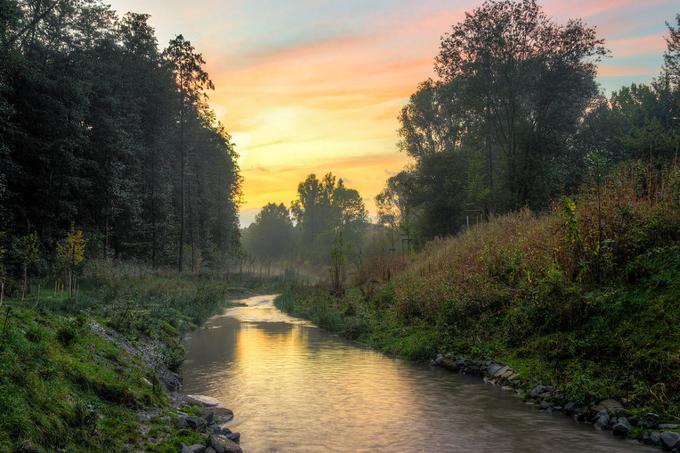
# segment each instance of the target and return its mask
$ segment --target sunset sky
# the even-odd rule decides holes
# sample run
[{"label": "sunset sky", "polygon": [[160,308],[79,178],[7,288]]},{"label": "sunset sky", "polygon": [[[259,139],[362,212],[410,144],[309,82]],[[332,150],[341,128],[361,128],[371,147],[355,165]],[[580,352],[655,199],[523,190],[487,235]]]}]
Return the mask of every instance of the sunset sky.
[{"label": "sunset sky", "polygon": [[[150,13],[162,47],[175,35],[181,33],[203,54],[216,89],[211,95],[211,104],[234,138],[245,183],[241,218],[242,226],[249,225],[258,209],[269,201],[288,203],[294,198],[297,185],[308,173],[322,174],[331,171],[359,190],[373,213],[373,197],[381,190],[386,179],[407,164],[407,158],[397,150],[397,114],[420,81],[433,76],[432,64],[441,35],[482,1],[476,0],[221,0],[111,0],[112,7],[121,12],[130,11]],[[546,0],[543,4],[547,13],[559,22],[577,16],[596,26],[613,54],[600,67],[599,81],[608,92],[630,82],[646,82],[659,72],[664,48],[665,21],[670,21],[680,9],[678,0]]]}]

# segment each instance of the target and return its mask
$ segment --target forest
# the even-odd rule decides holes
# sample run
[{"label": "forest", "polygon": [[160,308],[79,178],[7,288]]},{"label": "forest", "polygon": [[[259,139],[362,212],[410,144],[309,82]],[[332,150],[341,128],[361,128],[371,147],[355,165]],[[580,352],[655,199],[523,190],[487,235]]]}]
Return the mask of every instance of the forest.
[{"label": "forest", "polygon": [[[650,84],[631,84],[606,95],[597,84],[598,63],[610,56],[604,40],[580,19],[561,25],[550,20],[537,2],[486,2],[444,36],[433,64],[438,78],[423,81],[399,114],[398,149],[412,158],[408,167],[387,180],[384,190],[375,198],[377,217],[373,223],[360,211],[365,210],[360,194],[356,194],[349,213],[344,206],[347,192],[343,189],[335,202],[332,173],[319,180],[314,174],[299,184],[297,199],[289,205],[267,205],[244,233],[244,248],[250,257],[263,261],[331,263],[334,250],[342,249],[346,266],[373,257],[407,254],[421,249],[429,240],[448,237],[499,216],[526,208],[536,212],[547,211],[564,196],[575,195],[584,185],[602,181],[624,162],[643,161],[660,170],[675,164],[680,148],[680,16],[668,24],[667,49],[660,73]],[[344,232],[350,224],[353,234]],[[498,25],[499,16],[507,20]]]},{"label": "forest", "polygon": [[14,275],[24,262],[29,264],[31,274],[55,267],[55,252],[68,236],[81,231],[89,257],[140,261],[151,267],[168,266],[197,269],[203,266],[220,265],[239,248],[237,209],[241,190],[237,156],[229,135],[208,106],[208,93],[213,87],[201,55],[181,34],[160,48],[148,15],[129,13],[121,17],[100,1],[90,0],[44,2],[3,0],[0,7],[1,36],[0,55],[0,224],[6,272]]},{"label": "forest", "polygon": [[[294,199],[267,203],[249,226],[238,224],[243,184],[236,145],[211,106],[212,81],[200,50],[181,34],[160,44],[148,14],[116,12],[100,0],[0,0],[0,413],[0,451],[206,451],[216,443],[239,453],[239,434],[217,425],[205,409],[178,392],[187,337],[243,297],[276,293],[275,307],[301,320],[245,345],[255,349],[278,335],[304,329],[301,319],[392,356],[482,374],[495,364],[513,379],[492,380],[548,413],[571,410],[575,420],[674,451],[680,450],[680,161],[680,12],[666,23],[663,64],[650,82],[625,86],[607,94],[598,82],[599,65],[611,55],[604,38],[581,18],[558,23],[534,0],[485,0],[442,33],[439,49],[432,49],[433,77],[412,85],[417,88],[396,111],[395,150],[409,157],[408,165],[388,178],[375,200],[368,200],[335,168],[309,173],[298,185]],[[289,358],[292,348],[279,355],[268,350],[257,360]],[[614,400],[622,409],[615,414],[599,403]],[[301,345],[309,336],[301,335],[288,344]],[[257,331],[253,321],[239,335]]]}]

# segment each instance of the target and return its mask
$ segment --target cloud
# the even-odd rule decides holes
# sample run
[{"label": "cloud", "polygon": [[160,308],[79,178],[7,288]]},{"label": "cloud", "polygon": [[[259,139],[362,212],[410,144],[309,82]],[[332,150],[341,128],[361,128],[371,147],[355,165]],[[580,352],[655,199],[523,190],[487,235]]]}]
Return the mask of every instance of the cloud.
[{"label": "cloud", "polygon": [[[399,111],[420,82],[433,75],[433,60],[438,50],[440,37],[469,12],[481,4],[481,0],[387,0],[328,2],[302,0],[282,2],[275,0],[195,0],[191,4],[174,0],[150,0],[144,2],[144,9],[152,15],[162,44],[173,34],[183,31],[209,62],[207,68],[218,89],[211,95],[211,103],[232,135],[236,144],[245,181],[245,211],[251,214],[269,201],[289,203],[294,196],[297,183],[312,171],[321,174],[331,171],[354,182],[365,198],[370,199],[383,187],[386,178],[398,171],[408,160],[396,150]],[[628,81],[647,81],[658,72],[663,48],[664,21],[674,17],[677,0],[545,0],[546,12],[560,22],[573,17],[583,17],[587,23],[597,27],[613,52],[600,69],[600,80],[610,89]],[[111,0],[115,9],[138,9],[138,0]]]}]

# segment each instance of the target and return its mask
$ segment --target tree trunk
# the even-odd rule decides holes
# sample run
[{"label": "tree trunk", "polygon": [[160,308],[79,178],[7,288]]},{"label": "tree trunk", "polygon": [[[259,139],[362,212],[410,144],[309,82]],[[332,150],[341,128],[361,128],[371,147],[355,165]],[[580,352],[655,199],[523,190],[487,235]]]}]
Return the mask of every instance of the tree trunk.
[{"label": "tree trunk", "polygon": [[179,234],[178,257],[178,270],[181,274],[183,270],[183,256],[184,234],[185,199],[184,188],[185,157],[184,140],[184,126],[185,116],[184,95],[182,92],[180,102],[180,217]]},{"label": "tree trunk", "polygon": [[26,299],[25,298],[26,293],[27,289],[27,267],[28,267],[26,263],[24,263],[23,266],[23,273],[22,292],[22,300]]},{"label": "tree trunk", "polygon": [[155,198],[155,147],[152,146],[151,155],[151,216],[152,238],[152,269],[156,269],[157,265],[157,259],[156,254],[157,244],[156,221]]}]

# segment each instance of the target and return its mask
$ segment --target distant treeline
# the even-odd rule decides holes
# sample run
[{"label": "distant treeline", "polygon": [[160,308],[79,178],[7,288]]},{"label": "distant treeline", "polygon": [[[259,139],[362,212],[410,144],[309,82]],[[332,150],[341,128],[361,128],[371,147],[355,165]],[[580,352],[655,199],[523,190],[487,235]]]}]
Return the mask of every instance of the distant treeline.
[{"label": "distant treeline", "polygon": [[624,87],[606,97],[596,82],[598,63],[609,54],[602,39],[579,18],[562,25],[552,22],[534,0],[486,1],[444,35],[434,65],[438,77],[421,83],[399,115],[399,148],[414,160],[406,169],[388,179],[385,189],[376,197],[379,225],[370,225],[358,192],[352,195],[356,203],[350,235],[343,226],[341,205],[333,189],[335,180],[332,174],[321,180],[312,175],[299,185],[297,198],[288,209],[285,205],[268,204],[244,234],[244,247],[249,256],[264,263],[274,261],[305,262],[325,273],[330,264],[332,280],[339,265],[343,275],[350,264],[359,274],[366,262],[381,257],[384,269],[398,268],[399,256],[418,249],[434,238],[449,236],[492,217],[526,208],[541,212],[563,196],[575,194],[585,184],[598,184],[624,161],[644,160],[653,168],[665,168],[676,159],[680,146],[680,14],[675,25],[668,23],[667,48],[661,73],[651,83]]},{"label": "distant treeline", "polygon": [[129,13],[121,17],[99,0],[0,0],[0,231],[13,239],[37,232],[42,248],[52,252],[72,228],[84,230],[90,255],[142,260],[152,266],[169,265],[197,268],[204,263],[216,263],[237,250],[239,243],[237,204],[240,193],[240,178],[234,149],[229,136],[207,105],[206,91],[213,88],[200,54],[180,34],[161,51],[147,15]]},{"label": "distant treeline", "polygon": [[400,148],[414,159],[414,164],[388,180],[385,190],[377,198],[381,222],[420,244],[429,239],[454,234],[470,223],[525,207],[540,211],[562,195],[574,193],[581,184],[610,171],[618,162],[635,159],[666,161],[674,159],[680,146],[680,16],[676,17],[677,26],[668,25],[668,48],[661,74],[651,84],[623,87],[606,98],[596,83],[597,63],[609,53],[594,29],[575,18],[560,26],[549,19],[535,1],[486,1],[443,36],[435,64],[437,79],[423,82],[400,114]]}]

